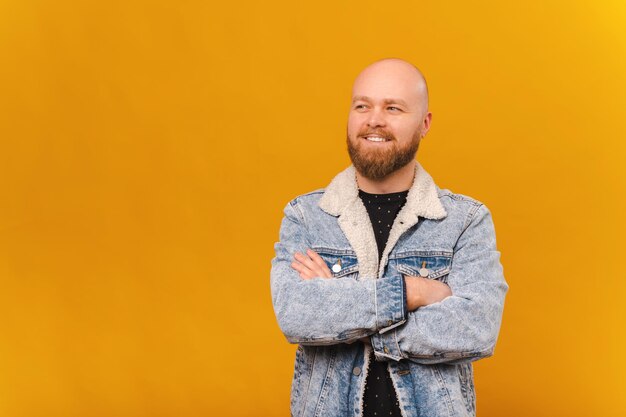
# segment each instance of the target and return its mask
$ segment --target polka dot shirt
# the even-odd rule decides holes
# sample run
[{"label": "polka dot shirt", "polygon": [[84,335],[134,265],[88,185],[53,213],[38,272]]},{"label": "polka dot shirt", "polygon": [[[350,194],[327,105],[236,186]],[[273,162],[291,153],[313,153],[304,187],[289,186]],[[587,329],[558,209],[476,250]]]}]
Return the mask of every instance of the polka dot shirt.
[{"label": "polka dot shirt", "polygon": [[[364,396],[364,408],[363,413],[364,417],[381,416],[388,416],[401,417],[399,404],[388,370],[386,361],[379,362],[375,361],[373,352],[370,357]],[[385,194],[372,194],[359,190],[359,196],[365,205],[371,221],[375,235],[380,259],[388,239],[390,230],[397,215],[406,201],[408,191]]]}]

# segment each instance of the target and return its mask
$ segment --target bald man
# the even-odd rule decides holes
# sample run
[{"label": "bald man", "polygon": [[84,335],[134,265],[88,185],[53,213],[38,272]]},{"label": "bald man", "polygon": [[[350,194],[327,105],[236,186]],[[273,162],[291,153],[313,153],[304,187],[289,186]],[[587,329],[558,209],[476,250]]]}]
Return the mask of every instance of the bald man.
[{"label": "bald man", "polygon": [[439,188],[415,157],[421,140],[427,133],[431,124],[426,81],[416,66],[399,59],[382,59],[363,69],[354,82],[347,126],[347,148],[352,164],[340,173],[324,188],[296,197],[286,205],[271,270],[271,297],[279,326],[290,343],[298,344],[291,390],[291,416],[400,416],[404,417],[475,416],[475,397],[472,362],[492,355],[499,331],[507,286],[500,261],[491,214],[484,204],[468,196]]}]

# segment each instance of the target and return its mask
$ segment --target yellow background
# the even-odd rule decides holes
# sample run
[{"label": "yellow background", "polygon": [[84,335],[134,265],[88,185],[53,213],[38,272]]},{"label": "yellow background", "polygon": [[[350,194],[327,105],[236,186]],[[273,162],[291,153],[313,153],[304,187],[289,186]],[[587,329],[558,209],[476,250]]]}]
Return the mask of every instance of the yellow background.
[{"label": "yellow background", "polygon": [[509,290],[496,356],[475,363],[478,416],[626,416],[624,237],[626,129],[626,7],[624,1],[408,1],[278,2],[1,0],[0,5],[0,415],[10,417],[53,416],[287,416],[294,348],[286,342],[274,320],[269,291],[269,269],[284,204],[294,196],[326,185],[349,162],[345,149],[345,128],[352,80],[370,61],[391,56],[404,58],[421,67],[429,82],[434,123],[417,156],[441,187],[478,198],[492,210]]}]

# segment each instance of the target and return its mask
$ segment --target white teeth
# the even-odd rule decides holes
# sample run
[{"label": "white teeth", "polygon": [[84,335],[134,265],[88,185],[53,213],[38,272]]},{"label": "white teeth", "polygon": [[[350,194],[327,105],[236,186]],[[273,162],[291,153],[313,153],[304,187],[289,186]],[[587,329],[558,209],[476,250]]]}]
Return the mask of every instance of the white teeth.
[{"label": "white teeth", "polygon": [[385,140],[385,139],[380,137],[368,136],[369,137],[364,137],[368,140],[378,142],[384,142]]}]

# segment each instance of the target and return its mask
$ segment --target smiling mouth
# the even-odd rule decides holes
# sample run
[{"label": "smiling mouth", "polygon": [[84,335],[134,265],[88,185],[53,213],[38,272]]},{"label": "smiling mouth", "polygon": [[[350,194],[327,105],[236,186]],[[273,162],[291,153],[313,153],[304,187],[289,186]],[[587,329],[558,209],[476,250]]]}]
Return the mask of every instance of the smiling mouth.
[{"label": "smiling mouth", "polygon": [[389,141],[389,140],[383,137],[374,135],[369,135],[371,136],[362,136],[362,138],[371,142],[385,142]]}]

